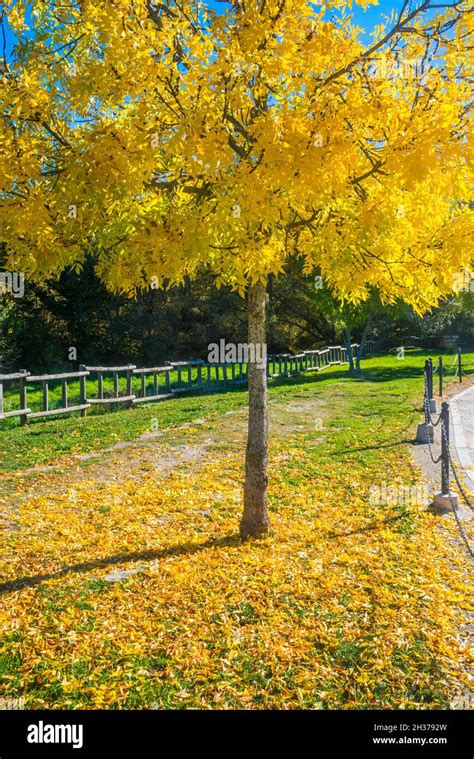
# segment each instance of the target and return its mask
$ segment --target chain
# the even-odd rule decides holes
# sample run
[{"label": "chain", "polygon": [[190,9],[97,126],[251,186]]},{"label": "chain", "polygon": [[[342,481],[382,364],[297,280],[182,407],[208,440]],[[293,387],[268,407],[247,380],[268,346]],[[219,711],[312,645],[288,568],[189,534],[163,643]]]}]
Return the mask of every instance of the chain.
[{"label": "chain", "polygon": [[[424,396],[424,405],[425,419],[427,424],[431,424],[434,428],[438,425],[441,419],[441,413],[436,423],[433,423],[429,406],[428,391],[427,377],[427,373],[425,369],[424,376],[425,389]],[[440,462],[442,457],[441,455],[436,459],[434,458],[432,450],[432,446],[430,441],[428,441],[428,450],[433,464],[436,464]]]},{"label": "chain", "polygon": [[[469,540],[461,521],[458,512],[458,507],[448,487],[448,495],[451,505],[452,509],[460,534],[468,552],[471,557],[474,557],[474,551],[470,545]],[[443,460],[442,466],[446,480],[448,482],[448,473],[446,469],[446,465]]]},{"label": "chain", "polygon": [[436,422],[434,422],[431,416],[431,412],[429,406],[428,389],[427,374],[425,369],[424,376],[424,383],[425,387],[424,398],[424,405],[425,417],[426,421],[434,427],[438,426],[441,420],[442,415],[440,413],[438,418]]},{"label": "chain", "polygon": [[[466,504],[470,509],[474,511],[474,507],[471,502],[469,497],[466,493],[457,473],[456,465],[452,457],[448,438],[447,437],[446,431],[444,423],[443,423],[441,428],[449,460],[453,474],[459,489]],[[444,467],[444,461],[443,464]]]},{"label": "chain", "polygon": [[[428,388],[428,379],[426,366],[424,372],[424,408],[425,422],[435,428],[441,421],[441,432],[444,443],[444,446],[448,456],[448,461],[451,465],[451,470],[462,497],[465,502],[470,509],[474,511],[474,508],[461,483],[451,453],[448,435],[445,425],[442,412],[440,414],[436,422],[434,422],[431,416]],[[460,518],[457,505],[449,488],[449,470],[447,465],[443,458],[443,450],[438,458],[434,458],[432,450],[432,444],[428,440],[428,448],[431,459],[434,464],[441,462],[444,481],[448,484],[448,493],[447,493],[460,535],[470,556],[474,558],[474,551],[469,542],[469,539]]]}]

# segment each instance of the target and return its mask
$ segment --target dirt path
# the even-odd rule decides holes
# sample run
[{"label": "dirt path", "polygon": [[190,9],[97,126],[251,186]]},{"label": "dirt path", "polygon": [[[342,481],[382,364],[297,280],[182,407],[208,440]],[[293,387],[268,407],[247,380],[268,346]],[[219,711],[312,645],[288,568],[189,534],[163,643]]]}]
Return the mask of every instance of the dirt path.
[{"label": "dirt path", "polygon": [[[91,484],[130,482],[140,483],[151,473],[166,477],[179,467],[192,471],[202,462],[218,454],[224,455],[237,450],[244,451],[247,430],[248,410],[244,408],[234,411],[229,411],[218,417],[207,417],[162,431],[144,433],[134,441],[120,442],[102,451],[76,455],[54,465],[20,470],[2,478],[5,492],[1,505],[4,520],[11,509],[15,510],[29,498],[54,492],[64,492],[66,482],[69,489],[74,488],[74,483],[87,482]],[[293,395],[291,402],[274,399],[270,400],[270,444],[273,437],[284,438],[297,431],[315,430],[315,442],[321,438],[321,433],[316,429],[315,420],[324,417],[323,401],[302,395]]]}]

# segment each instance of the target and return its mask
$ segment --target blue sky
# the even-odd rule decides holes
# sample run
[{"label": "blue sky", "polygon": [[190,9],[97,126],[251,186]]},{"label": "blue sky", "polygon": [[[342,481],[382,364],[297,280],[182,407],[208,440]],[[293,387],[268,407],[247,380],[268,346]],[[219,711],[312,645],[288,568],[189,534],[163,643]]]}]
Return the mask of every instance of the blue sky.
[{"label": "blue sky", "polygon": [[[383,17],[389,15],[393,9],[399,10],[402,6],[403,0],[379,0],[378,5],[371,5],[365,11],[359,6],[355,4],[353,8],[354,23],[358,26],[365,30],[366,34],[365,36],[368,43],[370,33],[375,26],[383,21]],[[7,58],[11,57],[12,48],[16,39],[11,31],[6,24]],[[206,4],[211,7],[222,9],[223,7],[222,3],[217,3],[212,0],[208,0]]]}]

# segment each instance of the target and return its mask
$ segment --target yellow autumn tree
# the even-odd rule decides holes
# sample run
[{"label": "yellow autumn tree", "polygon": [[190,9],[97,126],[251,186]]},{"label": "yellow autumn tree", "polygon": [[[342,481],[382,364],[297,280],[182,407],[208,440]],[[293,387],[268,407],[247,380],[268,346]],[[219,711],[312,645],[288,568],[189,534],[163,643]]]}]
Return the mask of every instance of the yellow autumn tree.
[{"label": "yellow autumn tree", "polygon": [[[79,269],[86,255],[94,255],[98,274],[111,289],[131,295],[153,283],[168,288],[206,266],[249,301],[249,343],[265,343],[265,286],[268,275],[281,273],[289,256],[303,257],[306,271],[318,268],[327,286],[343,300],[361,302],[375,288],[386,302],[400,297],[422,312],[453,290],[457,272],[472,265],[472,212],[469,207],[472,167],[470,86],[473,13],[469,2],[406,1],[375,32],[368,46],[350,17],[351,2],[336,0],[320,6],[301,0],[236,0],[208,5],[200,0],[7,0],[5,13],[18,41],[13,58],[3,61],[1,99],[0,237],[8,249],[7,265],[36,279],[55,276],[68,267]],[[241,536],[258,535],[268,532],[266,370],[254,362],[249,367],[249,427]]]}]

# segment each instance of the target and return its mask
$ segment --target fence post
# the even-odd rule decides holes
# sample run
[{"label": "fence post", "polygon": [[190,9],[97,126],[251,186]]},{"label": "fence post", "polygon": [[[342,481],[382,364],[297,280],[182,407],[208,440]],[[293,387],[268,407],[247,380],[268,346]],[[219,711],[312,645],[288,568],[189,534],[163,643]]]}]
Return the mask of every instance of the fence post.
[{"label": "fence post", "polygon": [[[132,365],[129,366],[126,371],[126,396],[133,396],[133,387],[132,383],[133,373]],[[127,401],[127,408],[132,408],[133,400]],[[144,389],[146,395],[146,383]],[[143,378],[146,375],[142,375]]]},{"label": "fence post", "polygon": [[62,381],[62,406],[63,408],[67,408],[68,404],[68,390],[67,379],[63,380]]},{"label": "fence post", "polygon": [[422,423],[418,424],[416,436],[416,443],[423,444],[432,443],[434,440],[434,430],[433,426],[430,422],[429,395],[429,386],[428,382],[429,372],[429,361],[428,358],[425,362],[424,371],[423,406],[423,410],[425,419]]},{"label": "fence post", "polygon": [[459,383],[462,383],[462,351],[461,347],[458,347],[458,365]]},{"label": "fence post", "polygon": [[[79,377],[80,385],[80,405],[84,405],[87,403],[86,392],[86,382],[87,376],[86,375]],[[85,417],[87,413],[87,409],[81,409],[80,413],[81,417]],[[78,366],[81,372],[86,372],[86,366],[82,364]]]},{"label": "fence post", "polygon": [[428,362],[428,371],[427,380],[428,395],[429,411],[432,413],[436,413],[437,410],[436,401],[433,396],[433,362],[431,357],[429,357]]},{"label": "fence post", "polygon": [[442,432],[441,439],[441,451],[442,475],[441,479],[442,485],[441,491],[443,495],[447,495],[449,492],[449,478],[450,480],[449,466],[449,405],[446,401],[442,403],[441,418],[441,425],[442,423],[441,432]]},{"label": "fence post", "polygon": [[442,356],[439,356],[438,363],[439,385],[439,394],[441,398],[443,394],[443,361]]},{"label": "fence post", "polygon": [[429,373],[429,361],[427,358],[424,365],[424,379],[423,402],[423,410],[425,418],[425,422],[428,423],[429,421],[429,379],[428,381]]},{"label": "fence post", "polygon": [[48,388],[48,382],[43,380],[42,385],[42,410],[44,411],[48,411],[49,409],[48,394],[49,389]]},{"label": "fence post", "polygon": [[20,402],[20,408],[26,412],[20,416],[20,422],[21,426],[25,426],[27,423],[27,415],[26,411],[27,407],[27,393],[26,378],[28,374],[26,370],[20,370],[25,376],[20,378],[19,384]]},{"label": "fence post", "polygon": [[443,401],[441,411],[441,492],[436,494],[431,505],[436,508],[443,511],[451,511],[459,505],[459,497],[454,493],[450,491],[450,461],[449,438],[449,428],[450,420],[449,403]]}]

